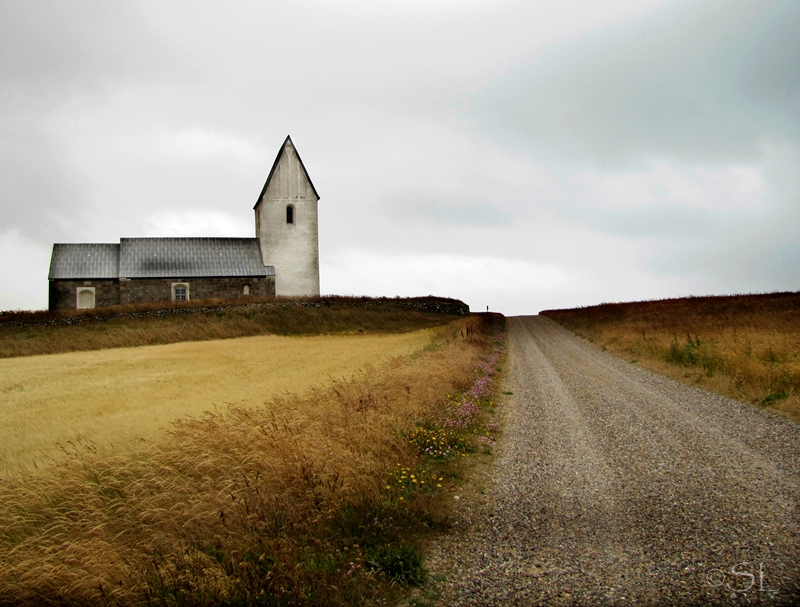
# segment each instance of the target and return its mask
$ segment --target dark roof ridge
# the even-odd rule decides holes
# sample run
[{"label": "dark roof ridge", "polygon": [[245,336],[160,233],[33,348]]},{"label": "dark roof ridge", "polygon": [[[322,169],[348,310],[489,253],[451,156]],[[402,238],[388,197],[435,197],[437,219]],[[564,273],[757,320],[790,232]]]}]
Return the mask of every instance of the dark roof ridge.
[{"label": "dark roof ridge", "polygon": [[279,161],[285,150],[287,143],[291,143],[301,167],[318,200],[321,199],[312,181],[295,145],[291,139],[290,135],[287,135],[286,139],[279,150],[271,169],[266,181],[262,189],[254,206],[254,208],[258,206],[262,199],[273,177],[279,162]]},{"label": "dark roof ridge", "polygon": [[[119,240],[173,240],[210,240],[214,239],[223,240],[258,240],[258,237],[230,236],[193,237],[189,236],[164,236],[142,237],[133,236],[135,237],[121,237]],[[67,245],[72,246],[119,246],[120,242],[58,242],[53,244],[56,246]]]}]

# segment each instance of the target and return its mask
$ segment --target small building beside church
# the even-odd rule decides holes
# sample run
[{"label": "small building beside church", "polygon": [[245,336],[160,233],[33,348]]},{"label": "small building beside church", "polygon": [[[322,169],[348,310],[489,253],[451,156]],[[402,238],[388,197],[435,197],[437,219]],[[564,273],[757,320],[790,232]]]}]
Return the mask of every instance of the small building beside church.
[{"label": "small building beside church", "polygon": [[251,238],[122,238],[118,243],[98,244],[76,243],[54,243],[49,275],[49,310],[91,308],[121,304],[199,299],[234,299],[247,296],[316,296],[320,295],[318,236],[318,194],[291,139],[288,135],[280,149],[254,207],[256,236]]}]

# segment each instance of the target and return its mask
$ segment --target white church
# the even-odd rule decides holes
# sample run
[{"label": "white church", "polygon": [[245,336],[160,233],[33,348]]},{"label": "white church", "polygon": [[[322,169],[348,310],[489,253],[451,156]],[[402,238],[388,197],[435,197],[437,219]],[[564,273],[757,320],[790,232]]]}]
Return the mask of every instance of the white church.
[{"label": "white church", "polygon": [[255,205],[255,238],[121,238],[119,243],[80,243],[54,244],[49,275],[49,310],[96,307],[143,302],[201,299],[232,299],[249,296],[316,296],[320,295],[318,228],[318,194],[291,139],[288,135],[279,151]]}]

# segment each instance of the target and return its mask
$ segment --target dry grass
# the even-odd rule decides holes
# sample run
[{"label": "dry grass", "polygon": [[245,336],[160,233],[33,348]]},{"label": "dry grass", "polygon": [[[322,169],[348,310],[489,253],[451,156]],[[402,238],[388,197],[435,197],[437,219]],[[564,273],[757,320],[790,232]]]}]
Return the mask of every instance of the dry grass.
[{"label": "dry grass", "polygon": [[233,403],[243,406],[256,406],[284,392],[303,393],[313,385],[350,375],[367,364],[379,365],[392,356],[406,356],[427,347],[432,337],[431,329],[404,334],[294,337],[265,336],[41,356],[0,359],[0,464],[13,466],[31,466],[58,454],[57,444],[92,442],[102,450],[109,444],[118,450],[123,444],[132,444],[136,437],[149,437],[174,420]]},{"label": "dry grass", "polygon": [[541,313],[612,352],[651,369],[716,392],[753,403],[800,420],[800,293],[774,293],[769,294],[716,297],[703,297],[604,305],[570,310],[545,311]]},{"label": "dry grass", "polygon": [[[441,329],[434,347],[417,356],[393,359],[389,366],[364,370],[352,379],[312,390],[306,397],[284,396],[272,400],[266,408],[240,407],[177,423],[168,441],[153,441],[136,452],[101,458],[89,451],[78,453],[52,469],[3,478],[0,487],[0,601],[7,604],[328,605],[369,603],[397,583],[420,581],[418,538],[424,530],[441,522],[447,511],[448,489],[458,471],[458,457],[435,459],[420,455],[419,446],[406,439],[423,423],[428,428],[454,400],[449,396],[468,388],[496,357],[475,368],[501,318],[483,315],[460,321],[462,328]],[[395,479],[398,489],[388,490],[387,479]]]},{"label": "dry grass", "polygon": [[404,299],[337,297],[317,298],[253,298],[238,305],[217,301],[163,302],[57,312],[0,312],[0,358],[149,345],[273,334],[280,335],[311,335],[356,332],[379,333],[396,333],[440,326],[453,320],[456,316],[426,312],[412,306],[417,305],[453,304],[454,300],[433,297]]}]

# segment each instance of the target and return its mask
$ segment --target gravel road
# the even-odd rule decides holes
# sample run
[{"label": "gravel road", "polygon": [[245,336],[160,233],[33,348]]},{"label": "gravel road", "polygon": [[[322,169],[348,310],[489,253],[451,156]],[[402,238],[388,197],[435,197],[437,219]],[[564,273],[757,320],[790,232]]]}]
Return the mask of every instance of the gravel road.
[{"label": "gravel road", "polygon": [[634,605],[800,604],[800,426],[758,409],[672,381],[603,353],[544,317],[509,318],[509,353],[504,390],[514,394],[503,398],[504,433],[482,493],[459,496],[454,529],[429,548],[428,563],[441,605]]}]

